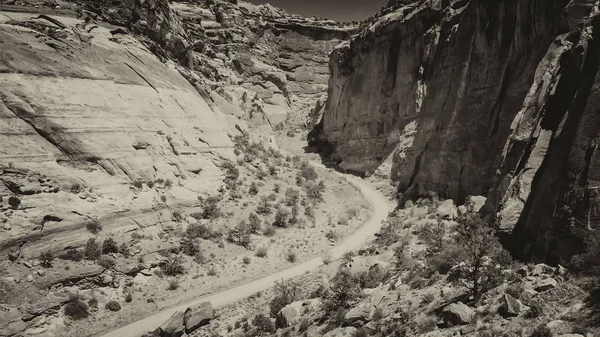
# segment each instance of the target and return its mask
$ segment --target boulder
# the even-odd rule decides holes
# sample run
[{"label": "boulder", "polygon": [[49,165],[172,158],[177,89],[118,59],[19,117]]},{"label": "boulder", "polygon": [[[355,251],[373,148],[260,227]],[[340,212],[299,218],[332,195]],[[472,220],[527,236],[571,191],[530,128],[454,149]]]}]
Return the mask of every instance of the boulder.
[{"label": "boulder", "polygon": [[333,330],[322,336],[325,337],[351,337],[355,336],[357,329],[353,327],[341,327]]},{"label": "boulder", "polygon": [[559,284],[558,283],[555,279],[551,278],[546,278],[539,280],[535,283],[533,287],[535,291],[542,292],[551,289],[557,286]]},{"label": "boulder", "polygon": [[296,301],[288,305],[282,309],[279,313],[277,318],[276,323],[277,328],[282,328],[292,326],[296,324],[299,320],[302,315],[308,312],[314,312],[318,311],[321,305],[321,301],[318,299],[310,299],[312,300],[300,301]]},{"label": "boulder", "polygon": [[164,337],[182,337],[185,333],[185,323],[184,325],[185,312],[181,311],[177,311],[164,323],[158,328],[154,331],[153,335]]},{"label": "boulder", "polygon": [[438,216],[439,217],[443,219],[449,220],[453,220],[457,218],[458,214],[458,212],[453,200],[449,199],[440,203],[438,207],[436,212]]},{"label": "boulder", "polygon": [[461,302],[456,302],[458,303],[453,303],[445,307],[442,312],[444,323],[448,326],[460,325],[469,324],[472,320],[475,314],[474,310]]},{"label": "boulder", "polygon": [[546,326],[550,331],[552,336],[556,336],[562,334],[566,334],[570,332],[570,328],[568,323],[562,320],[554,320],[547,323]]},{"label": "boulder", "polygon": [[518,316],[528,308],[523,305],[521,301],[515,298],[508,294],[505,294],[502,299],[502,305],[501,303],[500,313],[505,317],[514,317]]},{"label": "boulder", "polygon": [[479,212],[480,209],[485,205],[486,201],[486,197],[482,196],[470,196],[467,200],[466,204],[467,208],[468,211],[475,212]]},{"label": "boulder", "polygon": [[553,275],[556,269],[548,265],[541,263],[543,264],[538,264],[533,267],[531,271],[530,275],[534,276]]},{"label": "boulder", "polygon": [[211,302],[204,302],[197,306],[192,308],[187,309],[184,316],[184,320],[185,332],[189,334],[191,332],[199,328],[208,324],[213,319],[214,315],[214,311]]}]

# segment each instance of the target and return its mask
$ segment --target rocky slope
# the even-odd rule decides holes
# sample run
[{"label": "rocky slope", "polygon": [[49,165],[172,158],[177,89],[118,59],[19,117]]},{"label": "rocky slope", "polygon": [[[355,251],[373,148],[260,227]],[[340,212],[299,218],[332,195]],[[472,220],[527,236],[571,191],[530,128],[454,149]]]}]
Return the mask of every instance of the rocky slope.
[{"label": "rocky slope", "polygon": [[[108,234],[158,224],[171,207],[196,205],[198,193],[215,192],[223,178],[219,165],[223,158],[233,158],[230,137],[252,128],[255,135],[268,135],[286,119],[292,130],[310,123],[310,114],[327,89],[329,51],[354,31],[352,26],[290,15],[273,7],[223,1],[180,3],[157,1],[99,1],[58,2],[59,10],[48,8],[48,3],[18,2],[8,15],[2,17],[0,63],[0,107],[2,147],[0,151],[2,172],[0,188],[3,232],[0,245],[4,254],[12,253],[30,258],[37,256],[43,248],[57,252],[84,245],[86,238],[84,224],[90,221],[102,222]],[[17,12],[31,5],[41,6],[51,17],[32,19],[32,15]],[[9,196],[20,198],[20,207],[9,206]]]},{"label": "rocky slope", "polygon": [[469,195],[490,195],[484,212],[492,218],[498,210],[496,220],[502,229],[518,233],[518,251],[526,256],[556,262],[575,253],[569,248],[570,226],[594,226],[596,185],[594,152],[597,145],[595,90],[598,58],[596,41],[598,1],[537,0],[488,2],[487,1],[400,1],[396,10],[382,16],[347,43],[335,49],[330,60],[331,74],[328,99],[320,137],[331,145],[342,168],[371,173],[383,163],[388,163],[389,174],[398,184],[398,190],[405,197],[411,198],[429,191],[461,202]]}]

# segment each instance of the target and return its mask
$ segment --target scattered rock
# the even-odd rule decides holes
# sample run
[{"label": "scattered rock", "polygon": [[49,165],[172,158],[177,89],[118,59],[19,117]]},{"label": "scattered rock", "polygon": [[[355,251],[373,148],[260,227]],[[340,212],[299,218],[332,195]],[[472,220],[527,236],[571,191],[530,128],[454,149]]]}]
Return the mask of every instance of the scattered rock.
[{"label": "scattered rock", "polygon": [[188,308],[185,312],[184,318],[184,322],[185,332],[189,334],[191,332],[197,329],[210,323],[214,316],[213,308],[211,302],[205,302],[193,308]]},{"label": "scattered rock", "polygon": [[11,224],[7,222],[7,224],[6,222],[3,226],[3,229],[8,231],[9,230],[13,229],[12,228]]},{"label": "scattered rock", "polygon": [[555,270],[554,275],[557,276],[565,277],[568,271],[568,270],[560,265],[558,265]]},{"label": "scattered rock", "polygon": [[570,328],[568,323],[562,320],[554,320],[547,323],[546,326],[550,331],[552,336],[555,336],[561,334],[565,334],[569,333]]},{"label": "scattered rock", "polygon": [[32,268],[33,267],[31,263],[27,261],[25,261],[24,260],[23,265],[29,268]]},{"label": "scattered rock", "polygon": [[355,336],[357,329],[353,327],[341,327],[333,330],[322,336],[325,337],[351,337]]},{"label": "scattered rock", "polygon": [[289,327],[295,325],[299,320],[302,315],[307,312],[313,312],[317,311],[321,305],[321,301],[318,299],[310,299],[312,300],[301,301],[297,301],[290,304],[283,308],[278,315],[276,322],[276,326],[279,328]]},{"label": "scattered rock", "polygon": [[453,200],[452,199],[448,199],[440,203],[440,204],[437,209],[437,214],[440,218],[448,220],[453,220],[457,218],[458,214],[458,212]]},{"label": "scattered rock", "polygon": [[482,196],[470,196],[467,200],[467,201],[465,205],[467,206],[467,210],[471,212],[479,212],[480,209],[485,205],[486,201],[486,197]]},{"label": "scattered rock", "polygon": [[534,276],[553,275],[555,271],[555,268],[545,264],[537,264],[532,268],[531,275]]},{"label": "scattered rock", "polygon": [[501,314],[505,317],[514,317],[519,316],[522,312],[526,311],[527,307],[523,305],[521,301],[515,298],[508,294],[505,294],[502,299],[502,304],[500,310]]},{"label": "scattered rock", "polygon": [[466,305],[461,302],[457,302],[449,305],[445,307],[442,311],[444,321],[447,326],[461,325],[468,324],[471,322],[475,314],[475,311]]},{"label": "scattered rock", "polygon": [[558,283],[555,279],[551,278],[545,278],[541,280],[540,280],[535,283],[533,287],[535,291],[542,292],[551,289],[557,286],[559,284]]},{"label": "scattered rock", "polygon": [[466,214],[468,211],[466,206],[462,205],[457,207],[457,212],[459,216],[462,215]]},{"label": "scattered rock", "polygon": [[39,269],[36,271],[39,276],[44,276],[45,274],[45,270],[41,269]]},{"label": "scattered rock", "polygon": [[32,282],[34,279],[32,275],[30,274],[28,275],[27,275],[26,279],[28,282]]},{"label": "scattered rock", "polygon": [[184,323],[185,313],[181,311],[177,311],[164,323],[158,328],[154,332],[152,336],[169,337],[179,337],[184,335],[185,331],[185,325]]}]

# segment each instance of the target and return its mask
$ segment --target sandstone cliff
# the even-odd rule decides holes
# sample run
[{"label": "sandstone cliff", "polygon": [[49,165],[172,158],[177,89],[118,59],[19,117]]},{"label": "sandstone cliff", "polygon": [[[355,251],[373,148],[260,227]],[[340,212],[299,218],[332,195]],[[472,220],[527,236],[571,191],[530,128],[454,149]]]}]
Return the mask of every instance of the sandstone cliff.
[{"label": "sandstone cliff", "polygon": [[334,50],[330,62],[331,75],[328,100],[320,137],[331,145],[342,169],[371,173],[383,163],[391,162],[389,174],[396,182],[403,197],[413,197],[433,190],[441,196],[461,201],[469,195],[490,195],[484,212],[496,220],[502,229],[518,233],[518,252],[556,262],[559,257],[568,258],[575,250],[569,249],[570,225],[594,226],[594,206],[597,170],[594,152],[597,144],[595,79],[598,59],[595,41],[598,1],[554,0],[494,1],[414,1],[380,17],[357,36]]}]

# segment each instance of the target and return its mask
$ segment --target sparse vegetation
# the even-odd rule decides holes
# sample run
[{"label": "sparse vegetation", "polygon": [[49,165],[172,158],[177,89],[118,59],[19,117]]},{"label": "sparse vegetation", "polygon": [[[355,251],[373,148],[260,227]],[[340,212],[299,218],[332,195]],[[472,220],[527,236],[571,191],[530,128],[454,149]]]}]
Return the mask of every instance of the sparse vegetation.
[{"label": "sparse vegetation", "polygon": [[252,325],[256,327],[257,331],[260,335],[267,334],[271,335],[270,334],[274,332],[275,332],[275,327],[271,321],[271,319],[267,317],[263,314],[259,314],[254,317],[252,321]]},{"label": "sparse vegetation", "polygon": [[179,287],[179,283],[177,279],[173,278],[172,278],[168,280],[168,288],[166,289],[173,291],[178,289]]},{"label": "sparse vegetation", "polygon": [[8,199],[8,203],[11,208],[15,209],[15,210],[19,208],[21,204],[21,199],[15,196],[10,196]]},{"label": "sparse vegetation", "polygon": [[295,252],[291,250],[289,250],[286,254],[286,260],[291,263],[295,263],[297,260],[297,256]]},{"label": "sparse vegetation", "polygon": [[88,221],[85,225],[86,229],[91,233],[95,235],[102,231],[102,228],[101,223],[95,220],[90,220],[92,221]]},{"label": "sparse vegetation", "polygon": [[85,258],[89,260],[98,260],[102,254],[102,250],[100,244],[93,238],[91,238],[87,241],[84,253]]},{"label": "sparse vegetation", "polygon": [[98,264],[103,267],[107,269],[110,269],[114,267],[116,263],[115,259],[105,256],[103,256],[98,259]]},{"label": "sparse vegetation", "polygon": [[51,251],[45,251],[40,254],[40,259],[39,257],[40,263],[40,265],[45,268],[49,268],[52,267],[52,263],[54,259],[54,256]]},{"label": "sparse vegetation", "polygon": [[267,256],[268,250],[265,246],[259,246],[261,247],[257,247],[255,251],[255,255],[260,258],[263,258]]},{"label": "sparse vegetation", "polygon": [[185,270],[182,264],[182,260],[181,256],[177,255],[168,255],[160,264],[161,271],[165,274],[169,276],[175,276],[180,274],[184,274]]},{"label": "sparse vegetation", "polygon": [[278,281],[275,284],[274,292],[275,290],[275,295],[270,303],[270,312],[272,317],[277,317],[277,315],[283,308],[297,299],[300,294],[300,286],[298,282],[292,281]]},{"label": "sparse vegetation", "polygon": [[107,302],[105,306],[105,309],[115,312],[121,310],[121,305],[116,301],[112,300],[108,302]]},{"label": "sparse vegetation", "polygon": [[86,319],[89,315],[89,309],[87,305],[81,300],[80,296],[76,295],[77,294],[72,294],[69,299],[69,302],[65,305],[64,309],[64,313],[72,319],[77,320]]},{"label": "sparse vegetation", "polygon": [[103,242],[102,247],[102,253],[104,254],[117,253],[119,252],[119,248],[117,242],[112,238],[108,238]]}]

